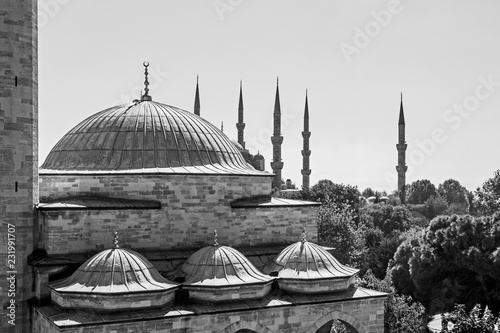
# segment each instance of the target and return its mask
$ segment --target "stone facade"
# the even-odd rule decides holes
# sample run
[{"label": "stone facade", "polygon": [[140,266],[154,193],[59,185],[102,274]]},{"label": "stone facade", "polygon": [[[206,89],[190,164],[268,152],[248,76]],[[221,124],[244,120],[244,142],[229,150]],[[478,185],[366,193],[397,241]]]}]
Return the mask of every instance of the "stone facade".
[{"label": "stone facade", "polygon": [[33,249],[34,204],[38,203],[38,175],[37,170],[38,160],[37,156],[38,144],[38,116],[37,101],[38,97],[37,58],[37,4],[35,0],[1,0],[0,5],[0,167],[0,236],[0,260],[2,264],[0,270],[1,332],[27,332],[23,323],[29,323],[29,312],[27,302],[32,296],[32,271],[27,262],[27,258]]},{"label": "stone facade", "polygon": [[240,176],[164,175],[70,176],[40,175],[40,192],[41,200],[54,200],[73,195],[95,195],[160,201],[162,206],[160,210],[154,209],[132,210],[76,210],[42,211],[38,219],[39,229],[38,247],[45,249],[49,254],[95,252],[111,246],[111,234],[114,229],[120,232],[120,242],[123,246],[136,250],[198,248],[206,246],[214,229],[218,230],[220,243],[232,246],[252,246],[266,244],[289,244],[299,240],[303,225],[307,225],[312,241],[316,241],[316,216],[317,206],[305,205],[301,206],[257,208],[231,208],[231,202],[239,199],[252,197],[270,193],[270,177]]},{"label": "stone facade", "polygon": [[[342,295],[324,295],[321,301],[310,296],[291,295],[276,295],[266,298],[265,302],[253,301],[248,301],[244,303],[227,303],[216,305],[193,305],[175,306],[169,309],[158,309],[154,311],[149,311],[117,315],[98,316],[80,313],[65,314],[56,308],[50,306],[40,307],[36,310],[35,318],[37,333],[67,332],[84,332],[105,333],[128,332],[197,333],[215,332],[222,333],[233,333],[245,328],[251,332],[267,333],[276,332],[318,333],[329,332],[332,320],[339,319],[349,327],[360,333],[384,333],[384,306],[385,294],[379,293],[368,298],[363,297],[359,294],[351,295],[352,299],[346,300],[341,299]],[[146,316],[151,319],[135,321]],[[127,319],[127,323],[119,322]]]}]

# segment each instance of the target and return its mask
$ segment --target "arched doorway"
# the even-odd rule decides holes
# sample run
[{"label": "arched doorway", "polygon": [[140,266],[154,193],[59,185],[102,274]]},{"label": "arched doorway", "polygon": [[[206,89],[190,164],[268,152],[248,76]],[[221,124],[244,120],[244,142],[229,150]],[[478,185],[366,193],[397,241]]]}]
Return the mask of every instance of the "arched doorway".
[{"label": "arched doorway", "polygon": [[348,323],[341,320],[334,319],[326,323],[317,330],[316,333],[359,333],[353,326]]},{"label": "arched doorway", "polygon": [[224,329],[219,332],[221,333],[271,333],[273,332],[266,327],[256,322],[243,320],[234,323],[228,326]]},{"label": "arched doorway", "polygon": [[334,311],[325,315],[317,320],[306,333],[329,333],[332,329],[332,324],[337,320],[343,324],[346,329],[346,333],[365,333],[366,329],[362,322],[361,322],[355,317],[347,313],[338,311]]}]

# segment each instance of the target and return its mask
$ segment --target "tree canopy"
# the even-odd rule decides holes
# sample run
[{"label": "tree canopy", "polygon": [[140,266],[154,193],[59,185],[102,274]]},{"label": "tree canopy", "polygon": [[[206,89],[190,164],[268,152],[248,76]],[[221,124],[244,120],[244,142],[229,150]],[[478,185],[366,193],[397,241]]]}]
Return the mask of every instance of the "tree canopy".
[{"label": "tree canopy", "polygon": [[422,180],[418,180],[408,185],[407,192],[407,202],[411,204],[422,204],[428,199],[436,195],[436,187],[427,179]]},{"label": "tree canopy", "polygon": [[482,187],[479,188],[475,191],[478,208],[481,213],[485,215],[490,215],[500,210],[500,169],[494,172],[494,176],[483,183]]},{"label": "tree canopy", "polygon": [[[487,305],[497,315],[500,309],[500,250],[500,214],[490,217],[474,218],[468,215],[447,217],[443,216],[434,219],[426,229],[417,238],[404,242],[398,249],[390,266],[394,283],[398,291],[412,294],[429,307],[431,311],[447,310],[455,303],[464,303],[472,307],[476,303]],[[410,283],[406,272],[409,272]]]}]

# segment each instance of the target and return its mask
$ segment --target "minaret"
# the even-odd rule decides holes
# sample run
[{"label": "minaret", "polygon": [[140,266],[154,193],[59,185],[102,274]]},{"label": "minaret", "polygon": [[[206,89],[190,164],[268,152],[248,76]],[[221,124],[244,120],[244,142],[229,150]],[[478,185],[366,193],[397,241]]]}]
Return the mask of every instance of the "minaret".
[{"label": "minaret", "polygon": [[243,108],[242,87],[242,81],[240,81],[240,93],[239,97],[238,118],[238,122],[236,125],[238,132],[238,142],[244,149],[245,147],[244,136],[244,132],[245,124],[243,121]]},{"label": "minaret", "polygon": [[309,121],[308,102],[307,89],[306,91],[305,107],[304,114],[304,128],[302,133],[303,141],[303,148],[302,152],[303,160],[303,168],[301,171],[303,177],[302,186],[305,189],[310,187],[310,173],[311,175],[310,162],[309,158],[312,151],[309,148],[309,140],[311,133],[309,130]]},{"label": "minaret", "polygon": [[0,171],[0,235],[1,262],[0,277],[1,305],[0,313],[1,317],[0,332],[31,332],[29,300],[35,295],[33,282],[34,270],[28,263],[28,257],[38,245],[35,206],[38,202],[38,105],[37,8],[37,0],[1,0],[0,10],[2,14],[0,28],[0,45],[2,64],[2,72],[0,102]]},{"label": "minaret", "polygon": [[199,93],[198,78],[198,74],[197,76],[196,89],[195,96],[194,109],[194,113],[199,116],[200,116],[200,102]]},{"label": "minaret", "polygon": [[398,164],[396,167],[398,174],[398,191],[400,198],[402,204],[405,203],[405,185],[406,181],[405,176],[407,169],[405,161],[405,153],[407,146],[405,139],[405,122],[404,117],[402,97],[402,92],[401,94],[401,100],[399,117],[398,126],[398,144],[396,145],[398,153]]},{"label": "minaret", "polygon": [[272,187],[281,190],[281,171],[284,163],[281,160],[281,145],[283,141],[283,137],[281,134],[281,115],[279,95],[279,82],[277,78],[277,84],[275,101],[274,112],[274,127],[273,136],[271,137],[271,141],[273,145],[273,160],[270,164],[272,169],[275,176],[273,180]]}]

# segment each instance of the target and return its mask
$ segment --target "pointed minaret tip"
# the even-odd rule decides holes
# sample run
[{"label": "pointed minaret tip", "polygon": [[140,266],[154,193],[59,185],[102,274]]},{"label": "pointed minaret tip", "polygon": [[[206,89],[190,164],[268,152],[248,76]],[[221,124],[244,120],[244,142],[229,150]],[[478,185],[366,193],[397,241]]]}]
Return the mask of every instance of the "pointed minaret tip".
[{"label": "pointed minaret tip", "polygon": [[401,96],[400,109],[398,125],[405,125],[404,113],[403,108],[402,93],[401,91]]}]

